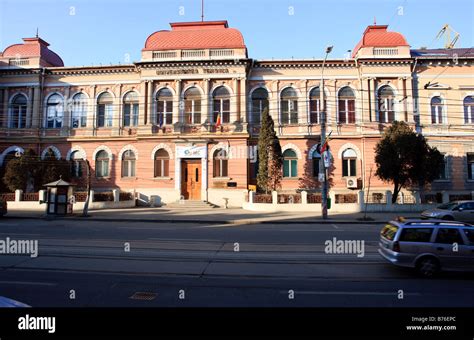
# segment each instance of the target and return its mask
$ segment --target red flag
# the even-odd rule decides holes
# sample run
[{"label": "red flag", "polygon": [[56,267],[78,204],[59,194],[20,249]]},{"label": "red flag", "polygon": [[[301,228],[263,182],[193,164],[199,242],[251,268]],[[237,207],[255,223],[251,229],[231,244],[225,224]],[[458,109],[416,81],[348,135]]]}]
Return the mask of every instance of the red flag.
[{"label": "red flag", "polygon": [[329,137],[331,136],[332,130],[326,138],[324,143],[321,147],[321,154],[327,150],[329,146],[328,143],[330,139]]},{"label": "red flag", "polygon": [[216,123],[215,122],[216,127],[220,127],[221,125],[221,117],[220,112],[217,116]]}]

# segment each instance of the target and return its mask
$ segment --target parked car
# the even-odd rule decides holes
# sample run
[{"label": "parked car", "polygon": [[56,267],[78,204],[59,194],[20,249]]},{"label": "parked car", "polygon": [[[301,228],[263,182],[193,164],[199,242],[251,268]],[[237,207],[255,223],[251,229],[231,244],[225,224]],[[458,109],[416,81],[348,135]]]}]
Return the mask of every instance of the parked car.
[{"label": "parked car", "polygon": [[474,271],[474,226],[467,223],[441,220],[401,220],[399,221],[391,221],[383,227],[380,233],[379,252],[384,259],[397,266],[414,268],[422,275],[426,277],[432,277],[441,270],[452,271]]},{"label": "parked car", "polygon": [[0,201],[0,216],[2,216],[6,214],[7,212],[7,201],[1,200]]},{"label": "parked car", "polygon": [[15,300],[1,296],[0,297],[0,308],[18,307],[21,308],[31,307],[31,306]]},{"label": "parked car", "polygon": [[455,201],[438,206],[437,208],[424,211],[421,213],[421,217],[427,219],[431,218],[447,220],[456,221],[462,221],[474,223],[474,201],[469,201]]}]

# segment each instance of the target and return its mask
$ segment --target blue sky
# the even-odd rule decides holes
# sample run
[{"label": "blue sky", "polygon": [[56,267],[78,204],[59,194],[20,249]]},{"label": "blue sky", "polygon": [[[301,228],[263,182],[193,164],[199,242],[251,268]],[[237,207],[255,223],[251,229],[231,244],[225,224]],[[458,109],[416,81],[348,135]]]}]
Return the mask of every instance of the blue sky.
[{"label": "blue sky", "polygon": [[[373,23],[375,17],[378,24],[390,24],[389,29],[403,33],[413,49],[422,46],[433,48],[442,46],[442,41],[434,41],[435,36],[444,24],[449,23],[461,36],[457,47],[474,47],[474,1],[468,0],[361,0],[354,1],[343,0],[205,0],[205,20],[228,20],[231,27],[237,28],[243,33],[250,57],[258,59],[285,58],[319,58],[323,56],[325,46],[329,44],[335,45],[331,57],[343,58],[345,53],[353,48],[360,39],[366,26]],[[73,66],[126,63],[127,55],[132,62],[140,59],[140,52],[148,35],[158,30],[169,29],[169,22],[200,20],[200,0],[7,0],[0,0],[0,49],[21,42],[21,38],[34,36],[38,26],[40,36],[51,44],[50,48],[59,54],[67,65]]]}]

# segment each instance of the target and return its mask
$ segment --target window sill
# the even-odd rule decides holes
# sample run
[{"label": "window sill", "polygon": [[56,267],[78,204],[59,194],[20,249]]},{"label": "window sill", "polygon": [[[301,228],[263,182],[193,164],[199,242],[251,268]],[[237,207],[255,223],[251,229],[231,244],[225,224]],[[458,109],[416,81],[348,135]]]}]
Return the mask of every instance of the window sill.
[{"label": "window sill", "polygon": [[96,179],[99,180],[109,180],[112,178],[110,176],[104,177],[97,177],[96,175]]},{"label": "window sill", "polygon": [[128,177],[121,177],[121,180],[128,181],[133,181],[138,179],[137,177],[133,176],[134,177],[130,176],[126,176]]},{"label": "window sill", "polygon": [[153,177],[153,180],[171,180],[174,178],[168,177]]},{"label": "window sill", "polygon": [[300,178],[298,177],[282,177],[282,180],[300,180]]},{"label": "window sill", "polygon": [[213,177],[212,180],[219,181],[228,181],[232,179],[233,178],[227,177]]}]

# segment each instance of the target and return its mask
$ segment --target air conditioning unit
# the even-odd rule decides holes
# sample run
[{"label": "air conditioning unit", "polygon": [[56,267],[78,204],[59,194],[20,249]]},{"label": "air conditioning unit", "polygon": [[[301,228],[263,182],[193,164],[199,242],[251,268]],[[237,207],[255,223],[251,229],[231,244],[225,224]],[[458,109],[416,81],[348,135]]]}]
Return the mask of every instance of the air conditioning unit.
[{"label": "air conditioning unit", "polygon": [[358,179],[355,177],[351,177],[346,179],[346,184],[347,188],[356,189],[358,188]]}]

